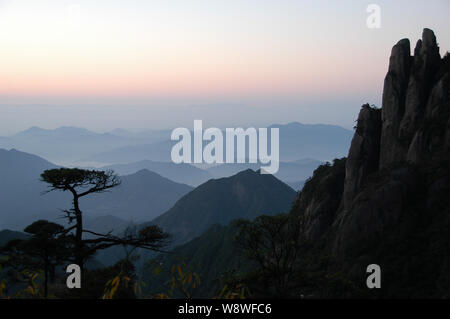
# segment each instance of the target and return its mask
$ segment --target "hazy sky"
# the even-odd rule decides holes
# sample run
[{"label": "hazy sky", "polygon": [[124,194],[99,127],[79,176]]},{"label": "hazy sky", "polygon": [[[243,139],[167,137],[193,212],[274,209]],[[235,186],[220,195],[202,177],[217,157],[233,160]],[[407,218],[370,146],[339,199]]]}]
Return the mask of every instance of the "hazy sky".
[{"label": "hazy sky", "polygon": [[[34,125],[50,128],[66,125],[80,126],[99,131],[120,127],[134,129],[173,127],[177,125],[191,126],[194,118],[203,119],[208,126],[262,125],[277,122],[331,123],[351,127],[361,104],[368,102],[380,105],[382,85],[391,48],[401,38],[410,37],[413,49],[425,26],[435,30],[442,54],[450,49],[450,0],[412,1],[380,1],[220,0],[121,1],[105,0],[67,1],[63,0],[0,1],[0,134],[7,135]],[[381,6],[381,29],[370,29],[366,27],[367,7],[371,2]]]}]

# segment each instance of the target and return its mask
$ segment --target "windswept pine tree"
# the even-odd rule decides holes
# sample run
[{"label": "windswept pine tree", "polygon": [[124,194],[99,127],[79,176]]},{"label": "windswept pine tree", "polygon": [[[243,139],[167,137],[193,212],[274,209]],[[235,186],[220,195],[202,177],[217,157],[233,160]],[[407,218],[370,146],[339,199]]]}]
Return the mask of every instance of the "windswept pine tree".
[{"label": "windswept pine tree", "polygon": [[[103,171],[64,168],[47,170],[41,175],[42,181],[48,183],[50,188],[48,191],[58,191],[69,192],[73,195],[72,208],[65,211],[69,226],[61,234],[66,234],[70,232],[74,232],[74,239],[75,245],[73,255],[75,263],[82,269],[87,258],[99,250],[119,245],[136,247],[158,251],[165,245],[168,238],[168,234],[164,233],[159,227],[154,225],[143,228],[136,234],[135,232],[128,232],[123,236],[119,236],[109,233],[103,234],[92,231],[85,228],[83,222],[83,213],[80,206],[80,199],[88,195],[105,192],[114,188],[120,185],[120,179],[111,171]],[[92,236],[88,238],[82,237],[87,234]]]}]

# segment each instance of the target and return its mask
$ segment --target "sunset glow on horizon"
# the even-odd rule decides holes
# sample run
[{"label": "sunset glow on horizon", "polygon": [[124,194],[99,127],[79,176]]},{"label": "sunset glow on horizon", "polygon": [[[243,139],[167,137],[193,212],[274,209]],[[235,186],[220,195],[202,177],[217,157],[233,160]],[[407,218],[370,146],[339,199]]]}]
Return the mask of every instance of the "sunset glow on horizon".
[{"label": "sunset glow on horizon", "polygon": [[[323,7],[322,29],[318,29],[304,9],[315,10],[308,2],[287,2],[276,6],[270,2],[243,1],[242,8],[237,1],[230,4],[212,5],[202,1],[194,1],[190,7],[178,2],[169,6],[158,2],[132,2],[126,5],[116,2],[58,1],[5,1],[0,9],[0,39],[2,48],[0,94],[27,95],[54,94],[58,96],[71,95],[160,95],[183,94],[188,95],[250,93],[315,93],[323,89],[322,85],[328,82],[328,89],[337,92],[348,90],[347,84],[356,80],[360,89],[372,83],[371,75],[385,72],[372,66],[367,56],[373,48],[344,35],[347,29],[354,26],[347,21],[340,21],[335,30],[329,29],[329,12],[337,6]],[[364,12],[360,12],[359,27],[347,35],[368,33],[372,30],[364,30]],[[348,8],[347,16],[358,7]],[[382,56],[378,59],[386,64]],[[361,74],[362,66],[366,71]],[[374,41],[380,41],[375,35]]]},{"label": "sunset glow on horizon", "polygon": [[367,1],[260,1],[252,0],[230,1],[96,1],[34,1],[8,0],[0,2],[0,99],[5,103],[39,103],[53,99],[58,103],[70,102],[74,97],[89,102],[95,99],[134,98],[139,99],[172,97],[201,98],[285,96],[313,99],[358,96],[380,96],[391,47],[400,38],[409,37],[413,48],[424,26],[436,31],[442,54],[450,49],[449,2],[437,1],[409,6],[409,1],[378,1],[383,11],[382,29],[376,30],[367,29]]}]

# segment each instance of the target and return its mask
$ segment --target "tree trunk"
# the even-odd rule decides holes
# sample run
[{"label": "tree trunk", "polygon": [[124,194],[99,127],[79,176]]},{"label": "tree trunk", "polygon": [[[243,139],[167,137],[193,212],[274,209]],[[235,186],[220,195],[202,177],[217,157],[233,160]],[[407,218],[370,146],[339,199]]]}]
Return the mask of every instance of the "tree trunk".
[{"label": "tree trunk", "polygon": [[79,200],[78,195],[74,192],[73,191],[74,197],[73,202],[74,206],[74,210],[76,219],[76,227],[75,236],[76,242],[75,261],[78,266],[79,266],[81,271],[83,270],[84,257],[83,254],[83,244],[82,240],[83,224],[82,213],[79,207]]}]

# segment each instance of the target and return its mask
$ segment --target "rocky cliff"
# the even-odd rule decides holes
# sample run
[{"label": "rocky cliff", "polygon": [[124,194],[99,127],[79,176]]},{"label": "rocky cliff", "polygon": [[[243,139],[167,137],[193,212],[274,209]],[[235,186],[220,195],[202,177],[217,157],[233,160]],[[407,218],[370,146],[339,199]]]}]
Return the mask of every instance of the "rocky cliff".
[{"label": "rocky cliff", "polygon": [[[292,210],[302,230],[302,242],[306,243],[304,253],[308,258],[310,267],[325,268],[315,259],[318,255],[327,256],[326,273],[340,274],[342,282],[352,283],[357,295],[365,295],[405,297],[450,297],[450,147],[450,57],[448,53],[441,59],[434,32],[424,28],[422,39],[418,41],[411,56],[409,39],[400,40],[392,49],[388,71],[385,78],[381,110],[364,104],[359,114],[355,132],[347,158],[319,168],[300,193]],[[370,264],[380,264],[383,274],[383,288],[369,291],[366,287],[366,267]]]},{"label": "rocky cliff", "polygon": [[[380,168],[387,167],[393,163],[406,160],[417,163],[430,159],[444,151],[448,152],[449,141],[448,129],[449,109],[449,91],[448,56],[441,60],[435,35],[430,29],[424,29],[422,39],[417,42],[414,52],[414,56],[410,56],[410,45],[408,39],[404,39],[395,45],[391,53],[389,69],[385,79],[384,85],[382,113],[382,130],[380,154]],[[431,129],[432,125],[439,130]]]}]

